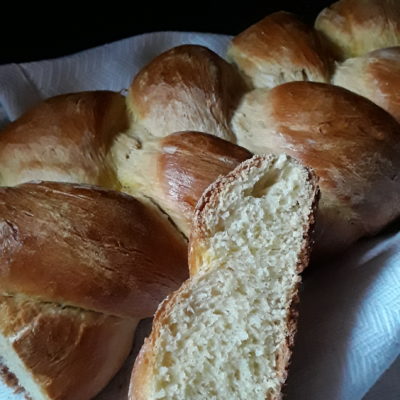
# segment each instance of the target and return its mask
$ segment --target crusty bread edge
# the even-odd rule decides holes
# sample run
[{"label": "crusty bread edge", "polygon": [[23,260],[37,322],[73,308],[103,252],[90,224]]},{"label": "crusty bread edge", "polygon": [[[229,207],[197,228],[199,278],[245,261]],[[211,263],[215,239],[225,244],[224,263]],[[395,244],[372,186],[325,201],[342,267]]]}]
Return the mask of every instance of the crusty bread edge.
[{"label": "crusty bread edge", "polygon": [[[277,371],[281,371],[283,383],[283,390],[288,375],[291,356],[294,350],[295,338],[297,332],[298,312],[298,307],[300,300],[299,291],[302,281],[301,274],[309,264],[312,250],[314,243],[314,232],[318,205],[320,198],[320,190],[318,184],[319,179],[312,169],[307,167],[308,175],[308,180],[313,190],[313,200],[311,205],[307,223],[304,229],[303,242],[298,259],[297,269],[297,273],[300,279],[293,291],[291,298],[292,300],[288,310],[286,325],[286,341],[278,352],[278,358],[277,362],[279,366]],[[265,400],[278,400],[282,399],[282,389],[279,395]]]},{"label": "crusty bread edge", "polygon": [[[151,378],[154,355],[153,351],[165,318],[176,303],[176,299],[180,293],[190,282],[191,278],[184,282],[180,288],[165,299],[160,305],[154,317],[152,330],[150,336],[145,341],[136,359],[132,373],[128,396],[129,400],[149,400],[149,387]],[[191,276],[198,271],[195,267],[192,271],[192,266],[194,249],[199,250],[196,246],[201,246],[201,240],[204,236],[204,222],[202,218],[203,214],[207,208],[212,206],[225,185],[233,180],[244,171],[258,166],[265,160],[274,160],[274,155],[255,156],[245,161],[225,176],[219,178],[205,190],[196,207],[189,247],[189,263],[191,270]],[[277,369],[284,383],[288,375],[289,363],[293,350],[297,327],[299,295],[298,293],[301,282],[300,280],[292,292],[292,300],[288,310],[286,329],[287,333],[286,339],[278,353]],[[315,224],[315,216],[320,195],[318,184],[318,178],[312,170],[305,168],[308,172],[308,181],[313,189],[313,201],[311,205],[307,224],[304,228],[303,242],[298,259],[297,269],[299,275],[308,265],[313,242],[313,232]],[[279,400],[283,397],[280,392],[277,396],[266,397],[266,400]],[[300,165],[297,160],[292,160]]]},{"label": "crusty bread edge", "polygon": [[[288,310],[286,325],[286,332],[287,330],[286,340],[278,351],[277,363],[278,367],[277,369],[281,375],[283,383],[283,389],[288,375],[291,356],[294,350],[295,338],[297,332],[298,312],[298,307],[300,300],[299,291],[302,281],[300,274],[300,280],[295,287],[291,296],[292,300]],[[303,237],[303,246],[300,253],[297,268],[297,273],[301,274],[308,265],[310,260],[310,256],[314,241],[314,237],[315,217],[320,196],[320,192],[317,184],[318,180],[315,174],[311,172],[310,175],[310,181],[314,189],[314,198],[309,215],[308,226]],[[282,399],[282,390],[281,393],[276,397],[267,398],[266,400],[278,400]]]},{"label": "crusty bread edge", "polygon": [[145,339],[144,343],[136,359],[132,373],[130,382],[128,400],[145,400],[149,399],[149,388],[152,371],[152,363],[154,359],[154,354],[153,350],[159,335],[160,330],[164,322],[164,315],[168,315],[169,311],[175,306],[176,300],[181,290],[185,288],[190,282],[190,278],[184,282],[181,287],[163,301],[160,305],[153,319],[152,330],[149,337]]},{"label": "crusty bread edge", "polygon": [[[203,217],[207,208],[213,208],[218,197],[224,186],[230,182],[234,181],[237,177],[245,171],[259,166],[261,162],[275,159],[277,156],[271,154],[267,155],[255,155],[251,158],[242,162],[233,170],[226,175],[218,179],[209,186],[203,193],[196,206],[194,214],[189,244],[189,260],[190,276],[195,275],[198,271],[200,263],[195,255],[202,251],[204,246],[202,242],[206,236],[205,229],[205,224]],[[293,162],[304,167],[308,174],[308,181],[313,189],[314,199],[310,209],[308,226],[304,228],[303,246],[299,255],[299,259],[297,272],[301,273],[309,263],[311,250],[314,242],[313,234],[315,225],[315,217],[320,196],[320,191],[318,185],[319,178],[310,168],[306,167],[300,162],[292,157],[288,156]]]}]

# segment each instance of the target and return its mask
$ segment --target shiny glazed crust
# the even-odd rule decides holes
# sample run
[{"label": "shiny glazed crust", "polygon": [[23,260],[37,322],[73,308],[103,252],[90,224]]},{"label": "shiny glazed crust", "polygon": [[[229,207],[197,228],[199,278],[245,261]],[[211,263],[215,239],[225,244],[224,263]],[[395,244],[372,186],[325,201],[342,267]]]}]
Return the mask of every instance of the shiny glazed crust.
[{"label": "shiny glazed crust", "polygon": [[3,295],[23,294],[42,301],[50,301],[114,315],[141,318],[152,316],[160,302],[187,277],[186,243],[165,217],[132,197],[116,192],[80,185],[44,182],[25,184],[11,188],[0,188],[0,233],[1,237],[0,270],[0,290]]},{"label": "shiny glazed crust", "polygon": [[218,177],[226,174],[236,167],[239,163],[252,156],[250,152],[241,147],[206,133],[185,131],[172,134],[165,137],[143,141],[139,147],[135,139],[126,135],[117,142],[113,149],[114,157],[118,159],[117,164],[118,177],[122,185],[122,190],[134,195],[139,193],[149,198],[167,214],[185,236],[189,237],[195,207],[204,190]]},{"label": "shiny glazed crust", "polygon": [[227,140],[233,141],[234,137],[229,126],[229,121],[234,110],[247,87],[240,75],[231,65],[207,48],[194,45],[184,45],[169,50],[158,56],[139,72],[132,82],[127,99],[128,107],[133,115],[134,122],[141,124],[153,135],[158,137],[181,131],[197,131],[209,133]]},{"label": "shiny glazed crust", "polygon": [[0,335],[6,338],[15,353],[19,357],[22,368],[30,375],[34,376],[44,395],[51,399],[64,400],[87,400],[96,395],[118,371],[131,350],[134,333],[138,320],[109,316],[99,313],[53,304],[36,302],[20,296],[12,297],[0,295]]},{"label": "shiny glazed crust", "polygon": [[119,369],[130,351],[136,325],[140,318],[152,316],[160,302],[187,277],[187,246],[185,240],[175,229],[166,217],[153,207],[146,206],[128,195],[91,186],[52,182],[34,182],[0,189],[0,353],[6,366],[18,377],[20,385],[35,399],[68,400],[86,400],[93,397],[106,385]]},{"label": "shiny glazed crust", "polygon": [[13,186],[27,181],[40,179],[51,181],[59,181],[99,185],[115,189],[119,187],[114,172],[108,162],[107,155],[109,149],[118,133],[127,129],[128,121],[126,112],[125,99],[121,94],[107,91],[94,91],[56,96],[41,103],[7,126],[0,134],[0,186]]},{"label": "shiny glazed crust", "polygon": [[372,235],[400,214],[400,183],[400,147],[399,142],[400,126],[390,115],[370,101],[349,91],[339,87],[327,84],[307,82],[290,82],[271,89],[257,89],[245,96],[233,119],[233,127],[238,139],[239,144],[257,154],[268,152],[277,154],[286,153],[313,169],[320,179],[321,199],[316,230],[316,252],[320,255],[335,254],[363,236]]},{"label": "shiny glazed crust", "polygon": [[272,87],[288,81],[299,80],[305,80],[321,82],[329,82],[332,66],[331,57],[321,41],[316,31],[302,22],[293,14],[281,11],[271,14],[233,38],[227,53],[228,57],[237,65],[239,69],[252,83],[253,87]]},{"label": "shiny glazed crust", "polygon": [[332,79],[332,84],[341,86],[367,98],[387,111],[400,123],[400,47],[391,47],[373,51],[363,56],[348,59],[341,64],[338,65]]},{"label": "shiny glazed crust", "polygon": [[316,20],[315,25],[316,29],[321,33],[329,44],[332,52],[338,60],[344,60],[351,57],[355,57],[363,55],[370,51],[377,49],[400,45],[400,3],[396,0],[340,0],[321,11]]}]

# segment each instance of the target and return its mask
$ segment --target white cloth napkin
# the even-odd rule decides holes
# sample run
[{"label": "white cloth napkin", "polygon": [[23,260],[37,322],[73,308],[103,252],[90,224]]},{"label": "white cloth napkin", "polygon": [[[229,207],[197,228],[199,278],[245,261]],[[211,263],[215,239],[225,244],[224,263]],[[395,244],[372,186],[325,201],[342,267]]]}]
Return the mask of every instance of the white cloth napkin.
[{"label": "white cloth napkin", "polygon": [[[400,235],[395,228],[391,233],[382,234],[376,238],[361,241],[328,265],[311,270],[305,277],[301,298],[299,329],[287,387],[287,400],[396,400],[400,399],[400,269]],[[86,90],[105,89],[120,91],[125,90],[139,69],[161,52],[174,46],[187,43],[204,45],[223,56],[230,37],[211,34],[160,32],[130,38],[63,58],[38,62],[0,66],[0,126],[5,123],[5,119],[13,120],[31,106],[48,97],[63,93]],[[135,348],[126,365],[96,400],[126,400],[127,387],[131,365],[150,324],[142,323],[137,333]],[[0,382],[0,400],[18,400],[22,398]]]},{"label": "white cloth napkin", "polygon": [[133,37],[82,52],[71,56],[45,61],[0,66],[0,102],[11,119],[15,119],[30,106],[48,97],[63,93],[87,90],[110,90],[119,91],[127,89],[134,75],[155,56],[172,47],[183,44],[197,44],[206,46],[223,56],[230,37],[224,35],[169,32],[158,32]]}]

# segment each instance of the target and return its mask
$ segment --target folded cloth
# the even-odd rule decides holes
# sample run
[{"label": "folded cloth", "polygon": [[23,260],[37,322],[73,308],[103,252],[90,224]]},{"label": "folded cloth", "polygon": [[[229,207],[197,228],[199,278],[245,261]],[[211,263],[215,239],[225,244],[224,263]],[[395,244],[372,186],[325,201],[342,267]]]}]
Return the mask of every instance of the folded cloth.
[{"label": "folded cloth", "polygon": [[[295,349],[287,386],[288,400],[308,400],[312,399],[339,400],[374,399],[372,391],[370,398],[367,394],[382,375],[382,380],[379,384],[380,400],[400,398],[400,384],[398,377],[395,386],[390,373],[383,375],[396,360],[400,353],[400,233],[396,232],[371,239],[361,241],[328,265],[315,269],[305,278],[299,310],[300,316]],[[399,372],[399,362],[393,365],[393,371]],[[385,381],[387,381],[387,390],[385,391]]]},{"label": "folded cloth", "polygon": [[[287,400],[360,400],[388,400],[400,398],[400,364],[399,360],[400,348],[400,233],[394,228],[391,233],[382,234],[375,238],[361,241],[328,265],[312,268],[305,276],[301,297],[299,327],[293,359],[286,388]],[[158,32],[130,38],[62,58],[37,62],[0,66],[0,127],[8,120],[15,119],[31,106],[48,97],[63,93],[100,89],[123,91],[127,89],[133,77],[144,65],[161,52],[174,46],[187,43],[204,45],[223,56],[230,37],[221,35],[175,32]],[[97,400],[125,400],[131,367],[136,353],[150,325],[146,323],[137,332],[135,349],[125,366],[104,391],[98,396]],[[0,381],[0,400],[19,400],[23,397],[15,393]]]},{"label": "folded cloth", "polygon": [[61,58],[36,62],[0,66],[0,100],[10,119],[14,119],[21,115],[25,110],[43,99],[63,93],[91,90],[105,90],[122,91],[128,88],[133,76],[146,64],[157,55],[172,47],[183,44],[197,44],[206,46],[223,56],[230,36],[211,34],[200,34],[185,32],[157,32],[137,36]]}]

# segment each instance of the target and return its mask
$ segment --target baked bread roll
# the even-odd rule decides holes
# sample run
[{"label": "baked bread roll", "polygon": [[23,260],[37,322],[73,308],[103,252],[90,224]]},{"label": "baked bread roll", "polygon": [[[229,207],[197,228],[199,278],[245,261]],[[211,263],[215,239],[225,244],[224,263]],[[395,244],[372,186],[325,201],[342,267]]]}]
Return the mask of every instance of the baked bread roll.
[{"label": "baked bread roll", "polygon": [[307,264],[309,253],[309,233],[313,222],[317,191],[314,177],[296,162],[283,155],[278,157],[270,156],[257,156],[241,164],[233,171],[210,186],[204,193],[197,206],[191,238],[190,250],[191,278],[161,305],[154,320],[152,333],[143,346],[136,361],[132,376],[129,400],[172,399],[280,399],[281,387],[285,380],[296,325],[293,307],[301,279],[299,274]]},{"label": "baked bread roll", "polygon": [[137,196],[139,194],[151,199],[155,203],[168,215],[185,236],[189,237],[195,207],[204,190],[220,176],[225,175],[236,167],[239,163],[253,156],[250,152],[239,146],[233,144],[214,136],[198,132],[178,132],[162,138],[154,138],[140,142],[134,136],[122,135],[118,137],[113,147],[113,159],[116,166],[118,178],[122,186],[122,190]]},{"label": "baked bread roll", "polygon": [[[225,135],[226,139],[258,154],[266,152],[287,153],[315,169],[321,180],[322,199],[321,204],[321,214],[317,228],[317,243],[314,251],[317,258],[341,251],[363,236],[375,234],[399,215],[397,203],[399,190],[397,177],[398,157],[397,133],[399,128],[392,118],[372,104],[344,90],[330,86],[314,86],[310,81],[298,84],[292,83],[275,89],[242,93],[239,105],[232,114],[226,113],[223,119],[235,136]],[[189,89],[199,87],[192,60],[181,55],[193,47],[184,46],[169,51],[149,64],[153,69],[145,68],[134,80],[128,102],[132,102],[132,95],[139,86],[147,89],[143,92],[137,91],[137,99],[145,98],[149,113],[147,117],[137,114],[130,132],[138,141],[137,147],[145,146],[145,142],[155,136],[166,136],[170,124],[174,125],[181,114],[184,121],[193,116],[191,109],[181,106],[182,114],[171,111],[160,99],[177,97],[186,99],[189,106],[208,112],[209,107],[197,97],[191,95]],[[260,38],[281,20],[287,22],[288,29],[302,26],[291,14],[279,13],[268,17],[234,39],[230,53],[243,52],[251,60],[255,60],[260,54],[253,51],[251,46],[257,44],[264,49],[274,49],[273,45],[254,38]],[[164,85],[163,76],[169,76],[165,69],[171,65],[177,68],[171,76],[179,76],[174,82],[181,82],[180,76],[190,69],[193,73],[185,75],[185,85]],[[242,68],[237,60],[238,65],[253,79],[263,67],[250,67],[251,61]],[[183,219],[172,217],[183,232],[187,233],[190,224],[181,221],[188,219],[183,214]],[[211,90],[218,104],[227,103],[227,98],[222,96],[221,91]],[[311,48],[311,37],[317,38],[315,32],[309,30],[309,36],[305,35],[303,44],[308,43]],[[160,92],[158,98],[143,96],[152,89]],[[205,69],[199,68],[205,81],[212,81],[210,71],[203,74]],[[165,195],[165,190],[154,194],[156,203],[162,204],[159,199]],[[382,187],[389,189],[389,199],[384,201]],[[288,55],[295,47],[296,41],[290,43],[288,39]],[[127,188],[130,182],[143,179],[139,176],[136,180],[123,178]],[[157,71],[164,71],[162,77],[156,81]],[[145,170],[152,170],[149,176],[154,176],[154,169],[146,166]],[[170,205],[166,205],[167,212],[174,215]],[[168,55],[166,65],[162,64],[164,55]],[[152,113],[151,104],[158,110],[165,110]],[[295,37],[292,32],[284,38]],[[153,136],[150,130],[159,129]],[[201,57],[205,60],[205,55],[201,51]],[[215,130],[207,132],[215,135]],[[375,185],[370,186],[371,178]],[[382,134],[383,140],[377,139]],[[199,129],[205,126],[202,122]],[[175,56],[178,61],[174,64]]]},{"label": "baked bread roll", "polygon": [[319,217],[317,221],[315,255],[328,255],[342,250],[361,237],[374,234],[400,214],[400,126],[389,114],[368,100],[342,88],[322,83],[300,82],[290,82],[271,89],[258,89],[246,95],[234,116],[232,124],[239,144],[258,154],[268,152],[289,154],[314,170],[320,180],[321,197]]},{"label": "baked bread roll", "polygon": [[396,46],[400,46],[400,3],[396,0],[340,0],[321,11],[316,20],[315,25],[316,29],[322,34],[329,44],[332,52],[338,60],[344,60],[351,57],[358,57],[376,49]]},{"label": "baked bread roll", "polygon": [[393,47],[391,48],[379,49],[362,56],[348,59],[336,68],[332,81],[333,84],[344,87],[369,99],[390,113],[400,123],[400,47]]},{"label": "baked bread roll", "polygon": [[314,29],[300,21],[295,15],[285,12],[275,12],[248,28],[233,39],[226,55],[237,65],[239,69],[251,82],[255,88],[270,88],[289,81],[298,81],[302,80],[322,82],[329,82],[331,70],[331,59],[327,51],[322,44],[318,35]]},{"label": "baked bread roll", "polygon": [[0,186],[10,186],[36,179],[92,184],[117,189],[118,185],[113,171],[107,160],[109,149],[116,135],[128,128],[128,122],[124,97],[117,93],[105,91],[96,91],[56,96],[41,103],[14,122],[7,125],[0,135]]},{"label": "baked bread roll", "polygon": [[157,57],[139,72],[132,82],[127,99],[127,105],[133,116],[133,120],[143,126],[153,135],[158,137],[181,131],[197,131],[209,133],[227,140],[233,141],[233,136],[229,126],[229,120],[240,99],[248,88],[236,70],[227,62],[207,48],[195,45],[185,45],[170,49]]},{"label": "baked bread roll", "polygon": [[[70,306],[83,308],[115,315],[144,318],[152,316],[160,301],[187,276],[186,243],[165,217],[130,196],[97,188],[48,182],[36,184],[26,184],[13,188],[0,188],[0,213],[2,220],[2,239],[6,245],[1,258],[0,285],[4,294],[18,293],[43,301],[51,301]],[[28,259],[33,268],[26,268]]]},{"label": "baked bread roll", "polygon": [[11,186],[34,179],[94,184],[127,192],[143,201],[156,203],[178,226],[184,234],[188,237],[195,204],[205,188],[219,176],[224,175],[245,159],[251,157],[251,153],[239,147],[213,136],[196,132],[178,133],[164,139],[154,136],[137,125],[128,132],[128,121],[124,96],[113,92],[98,91],[63,95],[51,98],[38,105],[0,133],[0,186]]},{"label": "baked bread roll", "polygon": [[121,366],[131,347],[135,327],[138,319],[152,316],[160,302],[188,276],[186,243],[166,218],[128,195],[87,186],[50,182],[37,182],[0,190],[0,353],[8,369],[17,376],[20,384],[34,400],[88,400],[101,390]]}]

